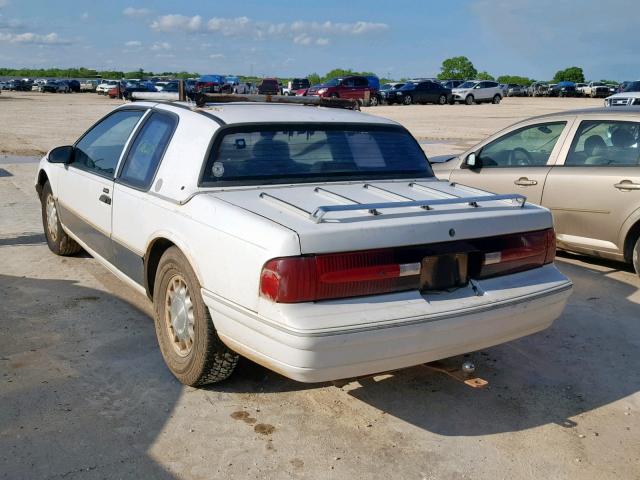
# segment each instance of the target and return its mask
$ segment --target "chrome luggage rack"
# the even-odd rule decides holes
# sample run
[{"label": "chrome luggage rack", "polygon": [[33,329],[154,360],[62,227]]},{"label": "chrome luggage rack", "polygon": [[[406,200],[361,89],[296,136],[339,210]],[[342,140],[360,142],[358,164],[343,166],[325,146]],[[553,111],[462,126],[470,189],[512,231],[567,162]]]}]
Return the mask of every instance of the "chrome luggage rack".
[{"label": "chrome luggage rack", "polygon": [[436,206],[463,204],[475,208],[479,208],[481,202],[504,201],[511,201],[513,207],[524,208],[526,197],[519,194],[506,194],[486,195],[467,197],[457,197],[437,189],[434,189],[412,182],[408,186],[424,191],[429,190],[441,197],[449,195],[449,198],[443,198],[416,200],[371,184],[364,184],[363,188],[375,190],[401,200],[397,201],[368,203],[361,203],[323,187],[315,187],[313,192],[334,200],[351,202],[347,204],[323,205],[318,207],[313,211],[309,211],[301,207],[267,192],[260,193],[258,198],[274,203],[291,212],[302,216],[316,223],[322,223],[328,213],[334,212],[357,211],[366,211],[374,217],[382,215],[380,210],[417,207],[425,211],[430,211]]}]

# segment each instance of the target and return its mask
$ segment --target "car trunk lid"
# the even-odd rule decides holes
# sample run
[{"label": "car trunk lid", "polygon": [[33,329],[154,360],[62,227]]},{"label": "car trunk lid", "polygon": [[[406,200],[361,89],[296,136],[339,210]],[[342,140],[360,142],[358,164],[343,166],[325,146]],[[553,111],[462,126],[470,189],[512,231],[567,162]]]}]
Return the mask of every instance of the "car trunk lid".
[{"label": "car trunk lid", "polygon": [[[299,235],[301,254],[361,250],[452,241],[545,229],[551,227],[552,219],[548,210],[513,199],[505,199],[483,191],[432,179],[416,179],[418,180],[353,182],[243,188],[209,191],[209,195],[287,227]],[[474,202],[474,197],[482,200]],[[372,203],[376,208],[368,208]]]}]

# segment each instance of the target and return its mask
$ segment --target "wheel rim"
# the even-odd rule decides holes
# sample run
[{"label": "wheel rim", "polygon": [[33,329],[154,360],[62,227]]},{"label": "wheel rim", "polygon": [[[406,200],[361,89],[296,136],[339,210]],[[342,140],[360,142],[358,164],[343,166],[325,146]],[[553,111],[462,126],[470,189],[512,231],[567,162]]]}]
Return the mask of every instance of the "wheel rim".
[{"label": "wheel rim", "polygon": [[404,103],[407,105],[410,105],[412,102],[412,100],[410,96],[406,96],[404,99]]},{"label": "wheel rim", "polygon": [[173,276],[170,280],[166,291],[165,300],[165,325],[167,329],[171,343],[175,351],[179,356],[184,357],[188,355],[193,348],[195,337],[194,328],[195,320],[193,302],[188,288],[186,282],[182,276],[178,274]]},{"label": "wheel rim", "polygon": [[55,202],[52,195],[48,195],[46,202],[46,211],[47,229],[50,239],[55,242],[57,240],[58,224],[58,217]]},{"label": "wheel rim", "polygon": [[446,97],[444,96],[440,96],[439,102],[442,106],[443,105],[446,103]]}]

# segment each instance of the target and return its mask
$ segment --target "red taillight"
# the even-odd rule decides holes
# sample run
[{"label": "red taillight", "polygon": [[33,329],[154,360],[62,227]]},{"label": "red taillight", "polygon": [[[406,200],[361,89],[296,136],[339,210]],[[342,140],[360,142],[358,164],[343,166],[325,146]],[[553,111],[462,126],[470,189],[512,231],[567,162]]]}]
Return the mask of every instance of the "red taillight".
[{"label": "red taillight", "polygon": [[553,229],[506,236],[501,238],[501,245],[498,251],[485,251],[479,278],[484,278],[518,272],[541,266],[553,262],[555,255],[555,233]]},{"label": "red taillight", "polygon": [[298,257],[287,257],[270,260],[263,268],[261,276],[260,291],[262,296],[280,303],[292,303],[378,294],[419,288],[420,270],[420,263],[410,263],[400,264],[395,261],[395,253],[393,249]]},{"label": "red taillight", "polygon": [[[401,291],[433,288],[427,280],[435,275],[445,279],[451,278],[450,272],[437,270],[447,266],[460,269],[456,262],[434,262],[429,260],[441,256],[457,257],[459,253],[467,262],[463,283],[469,278],[486,278],[519,272],[552,263],[555,257],[555,234],[552,228],[540,231],[478,239],[419,246],[330,254],[278,258],[268,261],[262,269],[260,281],[260,295],[278,303],[293,303],[381,294]],[[423,268],[438,271],[422,271]]]}]

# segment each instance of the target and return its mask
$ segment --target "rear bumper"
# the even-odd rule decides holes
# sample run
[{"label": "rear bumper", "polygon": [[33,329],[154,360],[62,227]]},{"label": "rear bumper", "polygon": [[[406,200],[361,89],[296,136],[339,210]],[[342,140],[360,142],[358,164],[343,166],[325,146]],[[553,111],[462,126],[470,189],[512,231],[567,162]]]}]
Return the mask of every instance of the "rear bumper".
[{"label": "rear bumper", "polygon": [[[343,317],[338,319],[344,326],[336,326],[335,317],[331,328],[303,330],[271,321],[204,290],[203,297],[210,310],[220,338],[234,351],[290,378],[303,382],[319,382],[360,376],[408,367],[500,344],[547,328],[562,312],[571,293],[572,285],[552,264],[539,269],[476,283],[485,294],[479,297],[471,287],[452,293],[435,294],[434,298],[422,297],[422,301],[403,301],[396,295],[388,302],[374,297],[352,304],[358,313],[349,314],[342,304]],[[319,305],[309,304],[302,308],[312,309]],[[398,304],[397,308],[389,309],[389,304]],[[386,318],[391,310],[395,318]]]}]

